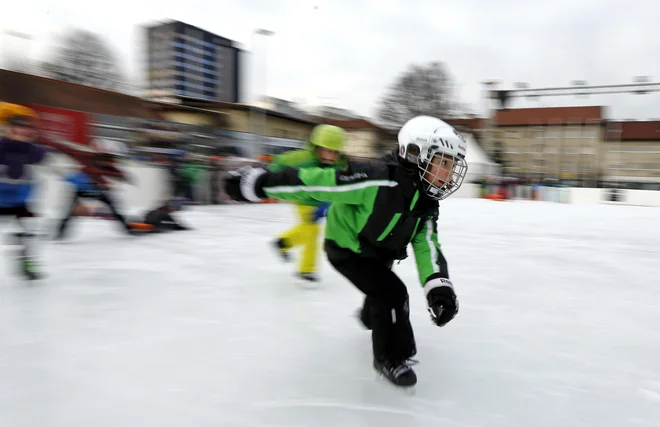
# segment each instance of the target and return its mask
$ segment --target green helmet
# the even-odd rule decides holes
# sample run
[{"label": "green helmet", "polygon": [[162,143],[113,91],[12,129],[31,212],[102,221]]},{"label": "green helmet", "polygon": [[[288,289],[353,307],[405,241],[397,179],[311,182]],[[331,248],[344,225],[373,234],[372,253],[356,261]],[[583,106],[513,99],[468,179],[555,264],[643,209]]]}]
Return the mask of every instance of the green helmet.
[{"label": "green helmet", "polygon": [[322,124],[314,127],[311,133],[309,142],[314,146],[336,151],[342,151],[344,146],[346,133],[344,129],[332,125]]}]

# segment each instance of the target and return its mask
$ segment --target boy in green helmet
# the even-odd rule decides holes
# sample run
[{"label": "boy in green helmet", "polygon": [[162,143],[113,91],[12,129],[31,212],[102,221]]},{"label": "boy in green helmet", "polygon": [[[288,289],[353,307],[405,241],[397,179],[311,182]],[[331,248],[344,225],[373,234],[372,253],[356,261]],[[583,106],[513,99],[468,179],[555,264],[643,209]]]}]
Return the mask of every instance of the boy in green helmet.
[{"label": "boy in green helmet", "polygon": [[[319,281],[316,274],[317,268],[318,237],[320,229],[319,220],[325,216],[329,204],[319,202],[310,197],[295,202],[300,223],[279,236],[275,242],[276,249],[286,262],[290,259],[290,250],[298,245],[303,247],[297,275],[303,280],[312,282]],[[300,168],[315,167],[327,167],[342,168],[346,166],[346,159],[341,153],[345,143],[345,131],[340,127],[322,124],[317,126],[313,129],[305,148],[291,151],[275,157],[269,168],[273,173],[288,167]]]}]

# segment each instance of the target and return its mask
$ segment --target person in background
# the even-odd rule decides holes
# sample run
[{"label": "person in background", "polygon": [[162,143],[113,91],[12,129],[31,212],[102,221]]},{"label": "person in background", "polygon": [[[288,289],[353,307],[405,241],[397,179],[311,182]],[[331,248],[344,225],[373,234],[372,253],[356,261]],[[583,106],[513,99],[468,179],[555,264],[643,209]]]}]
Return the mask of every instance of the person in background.
[{"label": "person in background", "polygon": [[141,223],[140,224],[146,225],[140,229],[152,233],[161,233],[171,231],[180,231],[193,230],[188,226],[184,225],[173,217],[173,213],[182,210],[184,199],[176,198],[177,199],[172,199],[152,210],[146,213]]},{"label": "person in background", "polygon": [[208,169],[209,179],[210,203],[216,205],[220,203],[220,181],[221,169],[219,164],[219,160],[215,157],[211,157],[209,160],[209,171]]},{"label": "person in background", "polygon": [[[315,282],[319,280],[317,274],[317,256],[320,227],[319,223],[327,211],[328,204],[318,201],[311,197],[306,197],[295,201],[299,223],[279,236],[274,243],[277,251],[285,261],[290,261],[290,250],[297,246],[303,246],[302,254],[299,264],[297,274],[300,279],[307,282]],[[346,137],[344,128],[323,124],[314,128],[304,149],[290,151],[275,157],[267,168],[269,171],[276,172],[289,167],[299,168],[316,167],[342,168],[346,166],[346,159],[341,153],[344,147]]]},{"label": "person in background", "polygon": [[106,178],[109,176],[113,178],[128,182],[128,178],[117,166],[119,159],[123,158],[125,154],[124,147],[118,141],[98,140],[93,142],[93,149],[87,157],[84,167],[67,175],[64,180],[74,186],[68,210],[60,222],[56,233],[55,240],[65,240],[68,230],[68,226],[81,200],[98,200],[109,208],[112,216],[119,222],[128,234],[136,234],[132,226],[118,210],[115,199],[112,194],[110,184]]},{"label": "person in background", "polygon": [[44,276],[37,269],[32,242],[35,236],[34,221],[36,215],[30,207],[31,197],[37,183],[31,167],[42,163],[46,157],[47,150],[38,144],[40,134],[38,126],[38,115],[34,110],[20,105],[7,103],[0,103],[0,124],[4,127],[0,141],[0,225],[15,220],[20,227],[20,231],[12,234],[9,239],[11,244],[18,247],[17,254],[18,267],[22,276],[29,280],[35,280]]}]

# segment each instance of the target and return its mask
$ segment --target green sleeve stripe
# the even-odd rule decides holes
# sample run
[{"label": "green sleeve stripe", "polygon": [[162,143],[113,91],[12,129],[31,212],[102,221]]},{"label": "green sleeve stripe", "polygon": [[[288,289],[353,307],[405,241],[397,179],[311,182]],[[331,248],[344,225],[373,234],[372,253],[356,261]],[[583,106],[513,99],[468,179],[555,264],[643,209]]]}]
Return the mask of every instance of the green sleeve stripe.
[{"label": "green sleeve stripe", "polygon": [[297,186],[284,186],[264,187],[264,191],[268,193],[279,194],[277,193],[316,192],[326,192],[341,193],[365,189],[372,187],[395,187],[399,184],[395,181],[379,180],[375,180],[371,181],[365,181],[353,184],[334,186],[307,186],[303,185]]},{"label": "green sleeve stripe", "polygon": [[411,240],[414,240],[414,238],[416,235],[420,222],[421,222],[421,218],[418,218],[413,232]]},{"label": "green sleeve stripe", "polygon": [[397,223],[401,215],[400,213],[396,213],[386,228],[383,232],[378,238],[377,241],[381,241],[387,236]]},{"label": "green sleeve stripe", "polygon": [[409,210],[411,210],[412,211],[419,197],[419,192],[420,191],[416,190],[414,196],[410,205]]}]

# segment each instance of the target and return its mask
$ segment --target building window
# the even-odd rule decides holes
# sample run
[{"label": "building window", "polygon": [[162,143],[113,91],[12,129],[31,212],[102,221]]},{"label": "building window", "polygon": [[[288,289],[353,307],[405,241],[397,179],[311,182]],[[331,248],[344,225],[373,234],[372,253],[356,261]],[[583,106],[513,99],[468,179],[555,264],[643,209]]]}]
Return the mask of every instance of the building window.
[{"label": "building window", "polygon": [[567,128],[564,133],[564,137],[568,139],[576,139],[585,138],[586,136],[586,132],[585,132],[580,128]]},{"label": "building window", "polygon": [[543,148],[543,152],[547,154],[558,154],[559,151],[557,146],[553,144],[551,145],[545,145]]},{"label": "building window", "polygon": [[607,148],[609,152],[632,153],[646,154],[647,153],[660,153],[660,143],[656,146],[633,145],[629,145],[623,144],[625,145],[611,145]]}]

